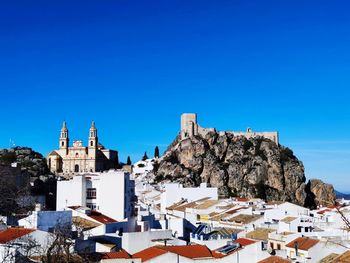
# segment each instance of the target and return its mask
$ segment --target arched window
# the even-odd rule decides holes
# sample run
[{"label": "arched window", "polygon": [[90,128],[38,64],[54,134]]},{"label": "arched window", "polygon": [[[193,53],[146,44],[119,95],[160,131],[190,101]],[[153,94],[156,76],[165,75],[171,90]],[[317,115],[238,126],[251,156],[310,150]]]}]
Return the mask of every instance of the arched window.
[{"label": "arched window", "polygon": [[62,141],[61,144],[62,148],[64,145],[64,141]]},{"label": "arched window", "polygon": [[93,146],[93,141],[90,141],[90,146]]},{"label": "arched window", "polygon": [[76,164],[74,170],[76,173],[79,172],[79,165]]}]

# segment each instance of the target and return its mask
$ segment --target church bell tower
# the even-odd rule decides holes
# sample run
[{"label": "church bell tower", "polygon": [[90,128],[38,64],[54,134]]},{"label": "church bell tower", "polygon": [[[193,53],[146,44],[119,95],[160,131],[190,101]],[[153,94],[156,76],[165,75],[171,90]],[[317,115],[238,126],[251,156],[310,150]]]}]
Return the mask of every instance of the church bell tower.
[{"label": "church bell tower", "polygon": [[92,123],[91,127],[89,131],[89,137],[88,154],[89,158],[96,158],[97,152],[98,143],[97,130],[95,126],[95,122],[93,120]]},{"label": "church bell tower", "polygon": [[59,148],[62,153],[66,154],[68,153],[69,139],[68,135],[68,131],[65,120],[61,129],[59,143]]}]

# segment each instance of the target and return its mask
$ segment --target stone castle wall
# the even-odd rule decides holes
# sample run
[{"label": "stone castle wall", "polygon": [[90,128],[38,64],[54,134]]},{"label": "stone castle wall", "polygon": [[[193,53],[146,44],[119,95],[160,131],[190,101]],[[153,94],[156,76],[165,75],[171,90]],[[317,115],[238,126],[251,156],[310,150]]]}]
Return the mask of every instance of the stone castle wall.
[{"label": "stone castle wall", "polygon": [[[197,115],[194,113],[185,113],[181,115],[181,138],[183,139],[194,136],[199,134],[203,137],[204,137],[210,132],[216,132],[215,128],[203,128],[197,124]],[[243,136],[249,139],[255,137],[260,136],[269,139],[273,141],[277,144],[279,144],[279,140],[278,133],[277,131],[271,132],[254,132],[250,130],[252,129],[247,129],[247,131],[245,132],[228,131],[225,133],[229,133],[234,135],[235,136]]]}]

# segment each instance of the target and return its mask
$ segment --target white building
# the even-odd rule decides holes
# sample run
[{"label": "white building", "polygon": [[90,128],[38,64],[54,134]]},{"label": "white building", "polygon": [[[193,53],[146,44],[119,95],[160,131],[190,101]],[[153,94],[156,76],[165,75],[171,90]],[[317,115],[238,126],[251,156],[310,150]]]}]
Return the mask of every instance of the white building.
[{"label": "white building", "polygon": [[21,255],[41,256],[41,255],[45,254],[48,248],[52,243],[54,239],[54,235],[50,233],[44,231],[32,229],[22,228],[9,228],[0,232],[0,262],[5,263],[10,263],[19,262]]},{"label": "white building", "polygon": [[27,217],[23,218],[18,221],[19,226],[22,226],[26,228],[34,229],[38,229],[44,231],[53,232],[54,229],[59,228],[71,227],[72,223],[72,211],[33,211],[32,214]]},{"label": "white building", "polygon": [[307,237],[299,237],[286,245],[286,251],[287,255],[290,259],[295,260],[299,262],[307,262],[314,263],[318,262],[329,254],[334,253],[339,254],[343,253],[349,249],[345,246],[331,241],[321,241],[316,239],[312,239]]},{"label": "white building", "polygon": [[111,170],[107,172],[78,175],[71,179],[57,182],[57,210],[64,210],[70,206],[81,206],[88,207],[93,210],[96,210],[116,220],[121,221],[133,215],[134,207],[134,181],[130,180],[130,174],[123,171]]},{"label": "white building", "polygon": [[185,189],[181,184],[175,183],[165,184],[165,191],[161,195],[161,212],[166,214],[166,208],[182,200],[186,200],[190,202],[204,198],[208,198],[212,200],[218,200],[218,188],[211,188],[207,187],[206,183],[201,183],[200,187],[194,188],[190,187]]}]

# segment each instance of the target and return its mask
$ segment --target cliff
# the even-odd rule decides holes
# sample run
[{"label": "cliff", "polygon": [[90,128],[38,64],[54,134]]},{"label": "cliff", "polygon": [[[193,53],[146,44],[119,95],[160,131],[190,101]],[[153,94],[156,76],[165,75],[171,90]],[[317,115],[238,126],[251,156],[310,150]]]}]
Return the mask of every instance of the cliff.
[{"label": "cliff", "polygon": [[15,147],[8,149],[0,149],[0,165],[8,166],[12,163],[17,163],[22,170],[29,173],[31,177],[37,177],[49,175],[49,171],[46,163],[46,159],[39,153],[27,147]]},{"label": "cliff", "polygon": [[219,133],[212,131],[204,135],[198,135],[183,139],[179,135],[168,148],[163,156],[154,167],[155,181],[167,180],[180,182],[187,186],[198,186],[202,181],[213,187],[218,187],[221,197],[237,196],[250,198],[257,197],[270,201],[274,200],[289,201],[307,207],[314,207],[318,205],[328,205],[335,202],[335,193],[332,185],[326,184],[319,180],[311,180],[306,182],[303,163],[295,157],[291,150],[264,137],[246,138],[242,136],[237,137],[229,133]]}]

